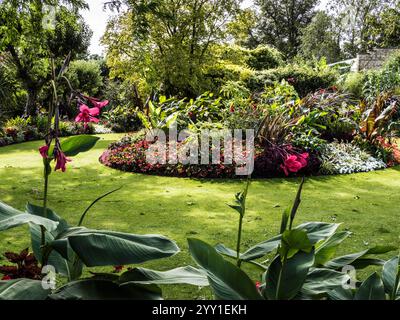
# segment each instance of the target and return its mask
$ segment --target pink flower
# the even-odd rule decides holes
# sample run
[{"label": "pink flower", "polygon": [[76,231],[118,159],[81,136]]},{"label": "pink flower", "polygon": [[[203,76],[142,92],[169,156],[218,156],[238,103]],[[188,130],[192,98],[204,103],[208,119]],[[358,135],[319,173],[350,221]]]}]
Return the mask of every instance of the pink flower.
[{"label": "pink flower", "polygon": [[100,119],[94,118],[100,114],[100,109],[96,107],[94,108],[90,108],[86,105],[85,104],[81,104],[80,107],[80,114],[76,117],[75,121],[78,122],[82,122],[87,123],[91,122],[98,123]]},{"label": "pink flower", "polygon": [[298,156],[294,155],[289,155],[286,160],[285,160],[283,165],[280,166],[281,168],[284,172],[287,177],[291,173],[296,173],[302,169],[307,166],[308,162],[307,159],[309,158],[309,154],[308,153],[304,153]]},{"label": "pink flower", "polygon": [[297,158],[298,161],[302,164],[302,168],[306,167],[308,165],[308,161],[307,161],[309,157],[309,154],[307,153],[302,153],[304,154],[300,154]]},{"label": "pink flower", "polygon": [[257,281],[256,283],[256,287],[259,291],[262,284],[260,283],[262,282]]},{"label": "pink flower", "polygon": [[57,151],[56,160],[55,171],[60,170],[61,168],[62,172],[65,172],[66,170],[66,166],[67,162],[71,162],[72,160],[66,157],[64,153],[60,150]]},{"label": "pink flower", "polygon": [[48,154],[49,146],[47,145],[40,147],[39,150],[40,153],[43,158],[46,159],[48,158]]},{"label": "pink flower", "polygon": [[96,108],[98,108],[100,110],[105,107],[109,104],[109,100],[101,101],[97,98],[82,96],[86,99]]}]

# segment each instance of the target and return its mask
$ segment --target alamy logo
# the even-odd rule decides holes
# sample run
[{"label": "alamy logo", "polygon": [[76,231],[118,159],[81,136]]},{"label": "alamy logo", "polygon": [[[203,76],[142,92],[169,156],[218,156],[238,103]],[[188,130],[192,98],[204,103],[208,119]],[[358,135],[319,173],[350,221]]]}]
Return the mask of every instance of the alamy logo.
[{"label": "alamy logo", "polygon": [[48,5],[43,5],[43,9],[42,11],[43,15],[42,24],[43,29],[48,30],[54,30],[56,26],[56,7]]},{"label": "alamy logo", "polygon": [[168,137],[165,132],[159,129],[154,129],[147,132],[146,141],[151,143],[146,153],[146,160],[150,165],[161,164],[168,164],[175,165],[179,163],[185,165],[221,165],[236,165],[236,175],[243,176],[251,175],[254,170],[254,152],[255,130],[251,129],[245,130],[240,129],[228,130],[201,130],[199,134],[192,134],[189,130],[177,131],[176,125],[170,127]]}]

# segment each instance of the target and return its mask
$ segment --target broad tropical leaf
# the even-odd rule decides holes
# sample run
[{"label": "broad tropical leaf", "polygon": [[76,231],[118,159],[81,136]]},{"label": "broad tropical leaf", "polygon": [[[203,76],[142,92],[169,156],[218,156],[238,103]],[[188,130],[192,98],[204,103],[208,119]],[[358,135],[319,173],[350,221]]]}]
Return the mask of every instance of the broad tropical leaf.
[{"label": "broad tropical leaf", "polygon": [[264,296],[270,300],[290,300],[295,298],[300,291],[306,280],[309,270],[314,265],[314,251],[307,253],[300,251],[294,256],[286,261],[284,266],[279,255],[274,259],[269,268],[266,275],[266,286],[264,292]]},{"label": "broad tropical leaf", "polygon": [[308,297],[312,297],[324,295],[328,292],[332,290],[340,288],[350,279],[349,275],[342,273],[329,269],[316,268],[310,271],[301,290],[302,295],[304,295]]},{"label": "broad tropical leaf", "polygon": [[354,298],[356,300],[385,300],[385,292],[383,283],[377,273],[373,273],[367,280],[365,280],[357,291]]},{"label": "broad tropical leaf", "polygon": [[161,235],[139,235],[108,231],[104,231],[92,230],[84,228],[72,228],[65,234],[60,239],[56,239],[51,245],[60,253],[64,256],[68,253],[67,249],[70,246],[87,267],[101,266],[124,265],[142,263],[151,260],[169,257],[179,252],[179,248],[176,243]]},{"label": "broad tropical leaf", "polygon": [[124,285],[120,285],[112,281],[96,279],[86,279],[68,283],[67,285],[60,288],[48,298],[55,300],[161,300],[161,290],[155,286],[145,286],[129,283]]},{"label": "broad tropical leaf", "polygon": [[17,280],[0,281],[0,300],[45,300],[50,292],[51,291],[43,289],[41,281],[28,279],[15,279]]},{"label": "broad tropical leaf", "polygon": [[208,286],[209,284],[207,276],[205,272],[190,266],[189,266],[166,271],[158,271],[142,268],[136,268],[129,271],[121,275],[120,279],[120,283],[124,283],[131,282],[145,284],[155,284],[159,285],[168,284],[187,284],[197,286]]},{"label": "broad tropical leaf", "polygon": [[324,264],[325,267],[333,269],[340,269],[348,265],[352,265],[357,268],[363,268],[369,265],[379,265],[384,264],[382,260],[373,259],[369,259],[365,261],[362,260],[368,257],[368,255],[375,254],[382,254],[390,252],[396,249],[396,247],[390,246],[382,246],[373,248],[360,252],[347,255],[335,258],[331,260]]},{"label": "broad tropical leaf", "polygon": [[0,203],[0,231],[2,231],[17,227],[26,224],[30,223],[42,226],[44,226],[47,230],[52,231],[57,230],[58,222],[28,213],[24,213],[13,208],[1,202]]},{"label": "broad tropical leaf", "polygon": [[217,299],[226,300],[258,300],[262,298],[258,292],[255,283],[248,277],[246,273],[231,263],[223,259],[221,255],[217,253],[214,248],[201,240],[193,239],[188,239],[190,253],[195,261],[206,273],[208,277],[210,285]]},{"label": "broad tropical leaf", "polygon": [[87,135],[81,135],[77,136],[69,137],[61,142],[61,148],[66,156],[70,157],[74,157],[80,153],[88,151],[94,147],[94,146],[100,138],[98,137]]},{"label": "broad tropical leaf", "polygon": [[384,285],[386,293],[389,294],[390,298],[394,301],[400,294],[400,288],[399,284],[400,276],[400,261],[399,257],[395,257],[384,264],[382,274],[382,278]]},{"label": "broad tropical leaf", "polygon": [[[338,224],[331,224],[319,222],[311,222],[302,224],[293,230],[302,230],[306,231],[309,239],[312,244],[315,244],[319,241],[328,238],[333,234],[334,234],[340,225]],[[249,261],[264,257],[266,255],[277,249],[281,242],[281,235],[279,235],[258,244],[249,249],[241,256],[244,261]]]},{"label": "broad tropical leaf", "polygon": [[316,252],[316,259],[315,264],[318,265],[323,265],[330,260],[335,256],[337,247],[346,239],[351,235],[351,233],[347,231],[343,231],[345,232],[339,232],[334,234],[329,238],[325,241],[317,245]]}]

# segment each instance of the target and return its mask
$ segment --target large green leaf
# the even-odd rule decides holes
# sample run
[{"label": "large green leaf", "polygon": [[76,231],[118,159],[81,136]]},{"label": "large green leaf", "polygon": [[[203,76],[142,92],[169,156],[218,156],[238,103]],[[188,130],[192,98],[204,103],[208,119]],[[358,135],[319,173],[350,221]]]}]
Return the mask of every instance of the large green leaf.
[{"label": "large green leaf", "polygon": [[88,151],[95,146],[95,145],[100,138],[98,137],[87,135],[81,135],[77,136],[69,137],[61,142],[61,148],[65,155],[69,157],[73,157],[79,154],[80,153]]},{"label": "large green leaf", "polygon": [[342,273],[329,269],[316,268],[310,271],[301,290],[302,294],[308,297],[312,297],[319,296],[323,295],[330,291],[342,287],[350,278],[348,274]]},{"label": "large green leaf", "polygon": [[400,274],[399,276],[400,270],[400,261],[399,257],[395,257],[384,264],[382,274],[382,278],[384,285],[386,293],[388,293],[391,299],[395,300],[397,296],[400,295],[400,288],[399,284]]},{"label": "large green leaf", "polygon": [[[53,250],[48,257],[48,265],[53,265],[57,273],[67,277],[70,281],[78,279],[82,275],[83,265],[79,258],[75,255],[71,249],[69,253],[70,259],[66,259],[57,252]],[[47,209],[46,216],[51,220],[59,222],[58,228],[51,232],[45,231],[46,243],[52,243],[58,235],[68,229],[69,226],[67,222],[58,216],[54,211]],[[42,262],[41,237],[42,236],[40,227],[30,223],[30,229],[32,248],[35,255],[39,262]],[[30,204],[28,204],[26,209],[29,213],[40,216],[44,215],[44,208]]]},{"label": "large green leaf", "polygon": [[6,230],[26,224],[31,223],[38,225],[43,226],[50,231],[56,230],[59,223],[48,219],[28,213],[24,213],[13,208],[7,205],[0,201],[0,231]]},{"label": "large green leaf", "polygon": [[300,251],[294,256],[283,264],[280,256],[278,256],[274,259],[269,268],[266,275],[266,284],[264,294],[269,300],[290,300],[296,297],[304,284],[310,269],[314,263],[314,250],[309,253]]},{"label": "large green leaf", "polygon": [[[215,246],[215,248],[218,253],[231,258],[236,259],[237,259],[237,251],[229,248],[222,244],[219,244]],[[242,254],[240,254],[240,258],[242,258]]]},{"label": "large green leaf", "polygon": [[350,289],[344,289],[343,287],[339,287],[337,288],[332,290],[328,292],[329,299],[334,300],[345,300],[349,301],[354,299],[354,295],[352,290]]},{"label": "large green leaf", "polygon": [[289,259],[295,255],[298,251],[311,252],[313,247],[308,237],[306,232],[302,230],[295,229],[293,230],[287,230],[283,233],[282,238],[281,246],[279,250],[281,255],[281,256],[285,256]]},{"label": "large green leaf", "polygon": [[[301,230],[306,231],[307,235],[309,239],[312,244],[316,244],[318,241],[326,239],[336,232],[340,224],[333,224],[318,222],[311,222],[302,224],[293,230]],[[266,255],[277,249],[281,242],[281,234],[270,239],[260,243],[252,247],[242,254],[242,259],[245,261],[249,261],[264,257]]]},{"label": "large green leaf", "polygon": [[257,289],[255,283],[248,277],[246,273],[231,263],[223,259],[221,255],[217,253],[214,248],[201,240],[193,239],[188,239],[190,253],[195,261],[207,274],[210,285],[217,299],[226,300],[258,300],[262,298]]},{"label": "large green leaf", "polygon": [[120,283],[134,282],[144,284],[155,284],[159,285],[168,284],[187,284],[197,286],[208,286],[209,284],[207,276],[205,272],[201,270],[195,268],[191,266],[186,266],[188,267],[184,267],[162,272],[143,268],[136,268],[129,271],[121,275],[120,279]]},{"label": "large green leaf", "polygon": [[339,232],[334,234],[329,238],[318,245],[316,249],[315,260],[316,258],[315,265],[323,265],[334,257],[336,253],[337,247],[346,239],[351,235],[351,233],[347,231],[343,231],[345,232]]},{"label": "large green leaf", "polygon": [[28,279],[15,279],[17,280],[0,281],[0,300],[45,300],[47,297],[50,291],[43,289],[41,281]]},{"label": "large green leaf", "polygon": [[91,230],[84,228],[70,234],[66,238],[73,251],[76,253],[86,266],[90,267],[116,265],[124,265],[142,263],[151,260],[169,257],[179,252],[179,248],[176,243],[165,237],[160,235],[139,235],[116,232]]},{"label": "large green leaf", "polygon": [[352,265],[357,268],[363,268],[369,265],[380,265],[382,260],[372,259],[363,260],[368,257],[368,255],[375,254],[382,254],[390,252],[396,249],[396,247],[390,246],[379,246],[364,251],[343,256],[333,259],[324,264],[325,267],[333,269],[340,269],[348,265]]},{"label": "large green leaf", "polygon": [[385,300],[385,292],[383,283],[377,273],[373,273],[367,280],[365,280],[357,291],[354,298],[356,300]]},{"label": "large green leaf", "polygon": [[48,298],[56,300],[161,300],[162,298],[160,289],[155,286],[146,286],[129,283],[124,285],[120,285],[112,281],[104,279],[86,279],[68,283],[67,285],[60,288]]},{"label": "large green leaf", "polygon": [[4,219],[6,219],[12,216],[18,215],[22,213],[22,212],[0,201],[0,221]]},{"label": "large green leaf", "polygon": [[261,258],[270,253],[278,248],[281,242],[281,235],[272,238],[266,241],[260,243],[252,247],[245,252],[241,255],[241,259],[245,261],[249,261]]}]

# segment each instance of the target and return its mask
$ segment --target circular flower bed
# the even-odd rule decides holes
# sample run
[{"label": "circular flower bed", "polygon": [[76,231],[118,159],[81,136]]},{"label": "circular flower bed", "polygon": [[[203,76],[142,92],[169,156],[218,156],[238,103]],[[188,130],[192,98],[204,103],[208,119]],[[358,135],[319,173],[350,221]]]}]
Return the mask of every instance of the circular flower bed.
[{"label": "circular flower bed", "polygon": [[[184,164],[180,163],[176,164],[152,164],[147,161],[146,156],[146,152],[154,142],[149,142],[143,139],[136,140],[125,137],[120,141],[111,145],[100,157],[100,162],[109,167],[127,172],[166,176],[185,177],[210,178],[244,178],[236,174],[236,168],[239,167],[234,161],[230,164],[224,164],[223,149],[220,156],[221,163],[204,165],[200,164]],[[267,149],[256,148],[254,160],[254,177],[265,178],[285,176],[306,175],[314,174],[318,172],[320,165],[320,161],[316,155],[305,152],[289,145],[278,148],[265,148]],[[178,143],[177,148],[178,154],[180,149],[184,147],[183,143]],[[212,151],[210,147],[210,155]]]}]

